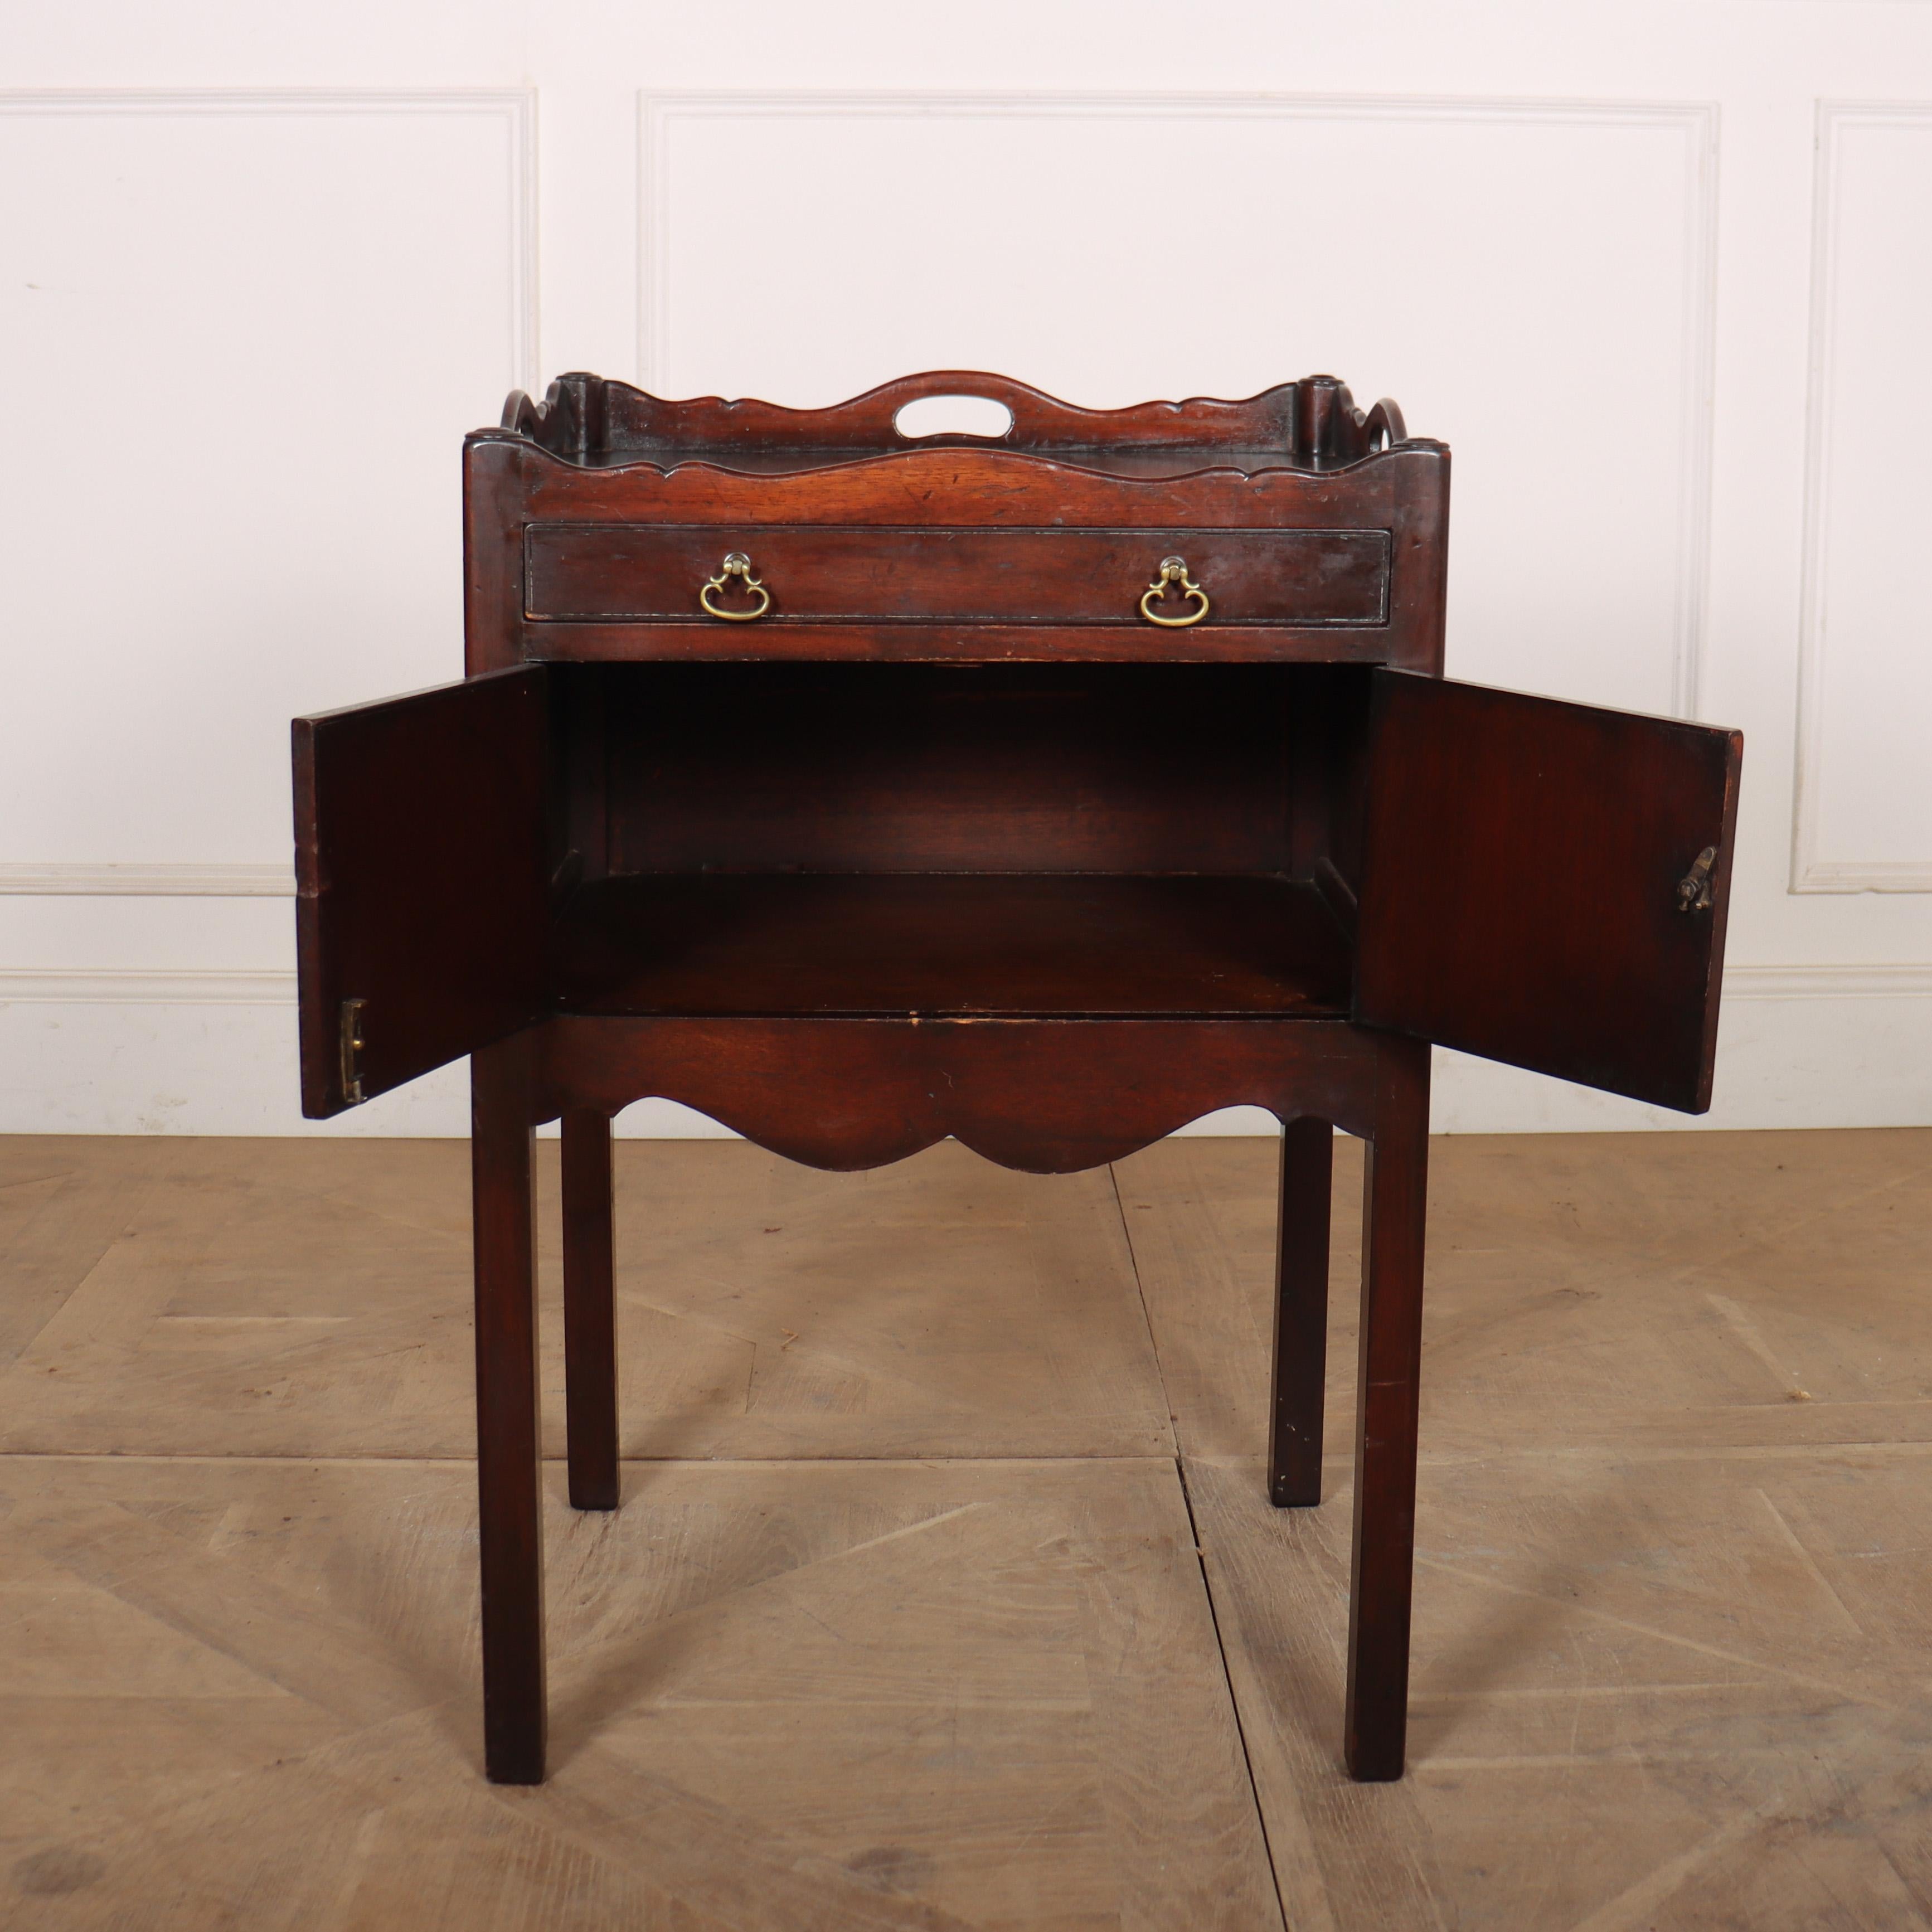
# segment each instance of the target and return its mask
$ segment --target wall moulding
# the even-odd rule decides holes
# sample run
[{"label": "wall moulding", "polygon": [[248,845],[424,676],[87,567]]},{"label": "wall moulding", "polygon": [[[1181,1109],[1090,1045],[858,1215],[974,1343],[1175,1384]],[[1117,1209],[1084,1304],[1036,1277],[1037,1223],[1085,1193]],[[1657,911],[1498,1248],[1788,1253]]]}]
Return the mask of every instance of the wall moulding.
[{"label": "wall moulding", "polygon": [[324,89],[0,89],[0,116],[276,116],[370,115],[477,116],[502,119],[508,136],[508,183],[506,244],[512,282],[508,358],[518,386],[532,388],[539,380],[536,93],[531,88]]},{"label": "wall moulding", "polygon": [[[158,970],[88,968],[0,969],[0,1003],[102,1004],[293,1005],[296,994],[295,974],[286,970],[207,969]],[[1733,966],[1726,971],[1724,992],[1727,1000],[1932,998],[1932,963],[1868,962],[1849,964]]]},{"label": "wall moulding", "polygon": [[[1901,399],[1888,396],[1886,374],[1868,366],[1842,368],[1840,282],[1844,266],[1846,142],[1862,132],[1901,132],[1932,137],[1932,104],[1821,100],[1816,104],[1799,648],[1790,886],[1791,892],[1932,892],[1932,855],[1922,860],[1876,860],[1828,850],[1822,814],[1832,718],[1830,667],[1859,641],[1834,620],[1831,547],[1840,512],[1835,466],[1844,414],[1897,410]],[[1927,506],[1923,469],[1909,431],[1892,422],[1898,468],[1886,478],[1889,488]],[[1932,138],[1917,168],[1932,170]],[[1919,318],[1921,335],[1932,319],[1930,306]]]},{"label": "wall moulding", "polygon": [[284,866],[220,863],[70,863],[0,862],[0,894],[43,896],[292,897],[296,889],[292,870]]},{"label": "wall moulding", "polygon": [[[178,156],[211,158],[212,175],[256,178],[245,206],[289,232],[289,255],[324,263],[318,277],[320,304],[344,273],[342,263],[367,279],[344,318],[316,315],[312,302],[295,346],[314,358],[300,406],[312,417],[381,420],[394,407],[366,374],[346,397],[322,384],[344,366],[379,372],[374,382],[406,386],[415,380],[406,359],[394,361],[383,318],[394,311],[392,292],[384,284],[384,234],[364,246],[367,204],[345,197],[326,222],[311,215],[290,231],[288,180],[312,190],[324,212],[332,208],[344,172],[365,153],[386,158],[360,175],[358,193],[407,200],[424,220],[458,208],[464,216],[464,260],[477,264],[478,295],[460,312],[474,318],[475,361],[492,372],[474,414],[455,427],[490,419],[506,387],[534,380],[539,365],[536,93],[528,88],[0,88],[0,122],[22,190],[57,213],[71,189],[59,158],[112,158],[101,179],[126,177],[140,188],[139,169],[157,156],[158,179]],[[254,836],[236,835],[232,842],[280,853],[275,862],[124,862],[112,855],[140,844],[139,799],[75,842],[102,856],[97,860],[0,861],[0,896],[286,898],[295,890],[288,856],[286,806]],[[126,370],[118,364],[116,344],[152,340],[170,315],[182,339],[220,340],[221,325],[231,321],[205,286],[188,278],[100,308],[86,330],[74,331],[114,379],[104,386],[88,370],[86,404],[127,416]],[[178,196],[149,208],[148,228],[170,259],[178,230],[234,264],[235,284],[272,288],[277,279],[218,212]],[[83,406],[62,417],[74,436],[56,460],[69,466],[46,500],[57,505],[64,489],[91,502],[99,493],[98,454],[75,425],[88,421]],[[152,418],[137,439],[152,448],[178,416],[194,442],[196,398],[219,384],[225,364],[210,362],[188,390],[136,408]],[[244,394],[221,396],[218,418],[232,434],[238,425],[285,426],[286,398],[272,382],[250,381]],[[83,654],[97,650],[105,664],[125,649],[114,619],[56,604],[50,622],[74,622]],[[247,734],[259,746],[287,736],[287,711],[203,707],[225,734]],[[173,530],[205,550],[212,524],[184,490],[182,506],[140,520],[155,529],[174,519]],[[107,244],[81,214],[70,211],[57,225],[86,258]],[[455,434],[449,443],[436,528],[454,534]],[[53,580],[16,560],[14,586],[44,599]],[[213,632],[257,616],[204,603],[200,614]],[[256,330],[259,368],[290,352],[287,340]],[[76,742],[68,767],[84,786],[92,752]],[[348,364],[334,359],[346,326],[358,336]],[[177,849],[231,842],[170,836]],[[88,746],[98,741],[101,724],[88,712]],[[224,820],[236,820],[235,800],[217,801]],[[184,659],[176,681],[189,686],[193,665]]]},{"label": "wall moulding", "polygon": [[18,1003],[92,1005],[292,1006],[296,998],[296,975],[290,970],[220,969],[150,970],[74,968],[44,970],[0,968],[0,1005]]},{"label": "wall moulding", "polygon": [[1724,995],[1726,1000],[1766,1000],[1932,998],[1932,964],[1913,962],[1867,962],[1806,965],[1736,965],[1726,969]]},{"label": "wall moulding", "polygon": [[670,271],[671,143],[680,124],[703,121],[872,118],[1060,120],[1380,122],[1662,130],[1677,134],[1684,146],[1683,286],[1680,357],[1684,379],[1676,418],[1676,554],[1672,592],[1671,708],[1678,716],[1697,716],[1708,608],[1716,294],[1718,109],[1714,103],[1501,97],[996,92],[644,90],[638,95],[638,367],[644,386],[662,394],[675,292]]}]

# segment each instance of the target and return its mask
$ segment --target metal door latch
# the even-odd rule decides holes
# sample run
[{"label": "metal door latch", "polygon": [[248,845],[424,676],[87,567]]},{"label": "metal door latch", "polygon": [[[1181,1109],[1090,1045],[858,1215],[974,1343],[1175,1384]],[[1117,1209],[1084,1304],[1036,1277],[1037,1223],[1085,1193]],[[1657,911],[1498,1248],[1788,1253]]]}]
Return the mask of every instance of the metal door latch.
[{"label": "metal door latch", "polygon": [[1712,903],[1712,875],[1718,850],[1714,846],[1706,848],[1698,855],[1686,876],[1678,882],[1677,887],[1679,911],[1688,914],[1709,910]]},{"label": "metal door latch", "polygon": [[358,1057],[364,1045],[362,1016],[368,1001],[363,998],[346,998],[340,1003],[339,1049],[340,1082],[344,1099],[350,1105],[361,1104],[364,1100]]}]

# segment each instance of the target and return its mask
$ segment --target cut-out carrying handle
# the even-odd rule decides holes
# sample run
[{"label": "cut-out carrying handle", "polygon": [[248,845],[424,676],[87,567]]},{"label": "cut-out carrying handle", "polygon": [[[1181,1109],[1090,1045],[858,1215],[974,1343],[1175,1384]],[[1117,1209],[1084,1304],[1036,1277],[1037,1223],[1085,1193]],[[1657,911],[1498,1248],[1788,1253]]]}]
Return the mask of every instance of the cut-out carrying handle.
[{"label": "cut-out carrying handle", "polygon": [[[963,434],[978,444],[1034,449],[1116,445],[1148,447],[1214,443],[1264,445],[1288,434],[1293,386],[1287,385],[1242,401],[1196,398],[1183,402],[1150,402],[1116,410],[1093,410],[1070,404],[1010,377],[981,370],[929,370],[899,378],[817,415],[830,442],[916,448],[950,434]],[[982,399],[1005,407],[1012,420],[1003,436],[946,431],[926,436],[902,433],[896,419],[908,404],[938,398]]]},{"label": "cut-out carrying handle", "polygon": [[[1062,418],[1089,415],[1012,378],[982,372],[929,371],[898,379],[857,399],[847,408],[871,411],[875,405],[886,431],[899,442],[911,446],[948,434],[967,434],[983,442],[1028,442]],[[910,404],[942,399],[989,402],[1006,410],[1009,420],[1004,430],[990,434],[952,430],[908,433],[898,428],[898,417]]]},{"label": "cut-out carrying handle", "polygon": [[894,426],[900,437],[923,442],[950,436],[968,437],[980,441],[997,442],[1004,438],[1013,428],[1014,417],[1010,406],[996,399],[978,395],[952,394],[918,398],[901,405],[894,418]]}]

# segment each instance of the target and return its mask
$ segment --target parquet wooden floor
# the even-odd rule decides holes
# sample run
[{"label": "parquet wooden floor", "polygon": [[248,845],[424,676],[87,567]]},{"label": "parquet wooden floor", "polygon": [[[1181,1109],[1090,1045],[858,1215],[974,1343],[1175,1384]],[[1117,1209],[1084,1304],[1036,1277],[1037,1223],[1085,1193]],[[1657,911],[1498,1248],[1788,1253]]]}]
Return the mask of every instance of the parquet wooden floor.
[{"label": "parquet wooden floor", "polygon": [[[1340,1153],[1328,1495],[1319,1511],[1273,1511],[1259,1480],[1274,1149],[1255,1141],[1173,1141],[1093,1175],[1013,1176],[949,1144],[874,1174],[820,1175],[732,1142],[619,1144],[625,1506],[580,1517],[548,1472],[554,1778],[537,1791],[494,1790],[479,1774],[465,1148],[455,1142],[0,1140],[0,1927],[356,1932],[722,1928],[1564,1928],[1565,1932],[1932,1926],[1932,1132],[1450,1138],[1435,1143],[1410,1777],[1398,1786],[1354,1786],[1340,1772],[1359,1158]],[[553,1144],[544,1150],[549,1452],[561,1454]]]}]

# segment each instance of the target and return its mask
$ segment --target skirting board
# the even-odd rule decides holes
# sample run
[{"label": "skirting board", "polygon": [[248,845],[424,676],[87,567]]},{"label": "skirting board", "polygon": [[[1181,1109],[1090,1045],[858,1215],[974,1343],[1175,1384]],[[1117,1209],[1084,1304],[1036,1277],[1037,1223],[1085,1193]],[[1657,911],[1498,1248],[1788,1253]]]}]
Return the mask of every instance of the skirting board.
[{"label": "skirting board", "polygon": [[[267,1136],[346,1133],[385,1137],[450,1136],[468,1131],[465,1070],[453,1066],[328,1124],[304,1122],[298,1114],[292,976],[282,971],[157,973],[0,970],[0,1132]],[[1714,1107],[1694,1120],[1444,1051],[1436,1054],[1435,1129],[1450,1133],[1932,1125],[1932,968],[1887,964],[1850,967],[1742,967],[1728,975]],[[670,1102],[648,1101],[626,1111],[617,1131],[633,1138],[727,1137],[727,1129]],[[1213,1134],[1272,1132],[1274,1122],[1259,1110],[1243,1108],[1205,1117],[1181,1131]]]}]

